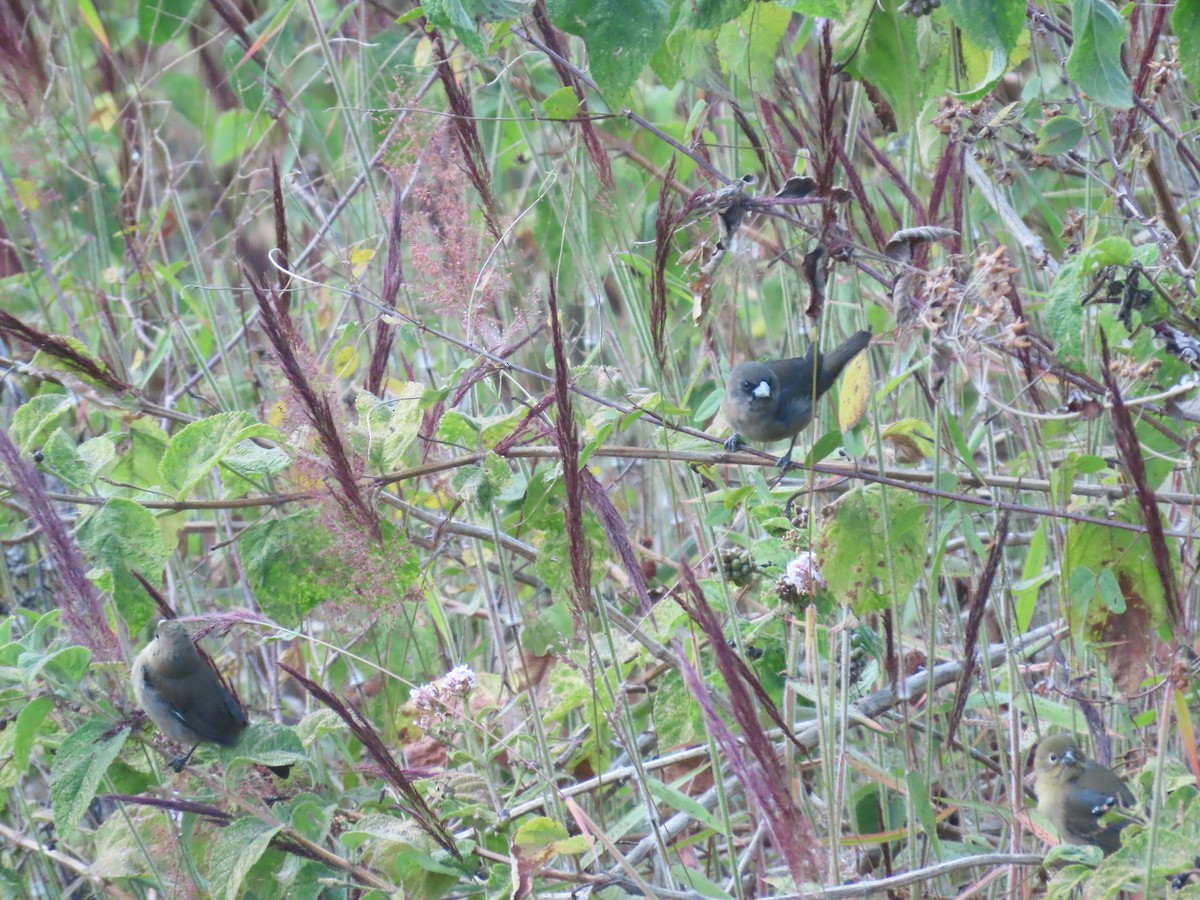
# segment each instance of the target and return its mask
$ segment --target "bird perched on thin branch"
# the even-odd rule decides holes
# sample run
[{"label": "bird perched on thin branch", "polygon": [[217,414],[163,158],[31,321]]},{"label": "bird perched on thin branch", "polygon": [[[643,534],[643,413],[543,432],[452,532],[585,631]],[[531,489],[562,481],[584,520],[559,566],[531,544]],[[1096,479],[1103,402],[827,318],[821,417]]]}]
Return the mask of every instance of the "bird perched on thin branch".
[{"label": "bird perched on thin branch", "polygon": [[1085,757],[1070,734],[1058,734],[1041,740],[1035,755],[1035,789],[1039,812],[1053,824],[1062,840],[1067,843],[1100,846],[1106,856],[1120,848],[1120,832],[1131,820],[1108,821],[1107,813],[1119,807],[1134,807],[1136,799],[1121,778],[1100,764]]},{"label": "bird perched on thin branch", "polygon": [[796,437],[811,421],[816,401],[828,392],[845,366],[869,345],[872,332],[863,329],[828,353],[820,353],[813,344],[803,357],[760,362],[748,361],[737,364],[730,373],[722,405],[723,415],[736,431],[724,444],[728,452],[735,452],[743,446],[743,438],[763,442],[791,439],[787,452],[778,462],[783,469],[789,464]]},{"label": "bird perched on thin branch", "polygon": [[137,656],[132,667],[132,680],[136,700],[159,730],[173,740],[191,748],[185,755],[171,760],[170,767],[179,773],[200,743],[209,742],[228,747],[235,745],[248,723],[247,715],[238,701],[195,647],[185,626],[177,620],[162,619],[158,624],[154,640]]}]

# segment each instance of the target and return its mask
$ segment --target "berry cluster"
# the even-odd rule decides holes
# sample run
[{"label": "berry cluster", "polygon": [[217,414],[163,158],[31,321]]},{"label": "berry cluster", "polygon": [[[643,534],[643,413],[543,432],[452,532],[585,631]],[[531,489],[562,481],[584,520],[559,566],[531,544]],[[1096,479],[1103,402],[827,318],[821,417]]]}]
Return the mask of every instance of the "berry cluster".
[{"label": "berry cluster", "polygon": [[898,8],[901,13],[916,17],[928,15],[941,6],[941,0],[905,0]]},{"label": "berry cluster", "polygon": [[751,556],[746,550],[738,548],[724,550],[721,556],[721,565],[726,578],[735,586],[743,587],[751,583],[758,573],[758,568]]}]

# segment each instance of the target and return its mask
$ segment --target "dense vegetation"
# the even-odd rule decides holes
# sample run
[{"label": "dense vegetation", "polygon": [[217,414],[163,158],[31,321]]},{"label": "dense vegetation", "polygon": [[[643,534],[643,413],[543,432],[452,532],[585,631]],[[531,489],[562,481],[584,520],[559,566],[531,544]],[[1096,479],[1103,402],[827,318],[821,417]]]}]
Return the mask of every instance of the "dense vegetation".
[{"label": "dense vegetation", "polygon": [[[402,0],[12,1],[0,9],[0,180],[0,541],[4,549],[0,635],[0,880],[7,896],[530,896],[589,890],[613,896],[859,895],[886,887],[913,895],[1137,890],[1160,895],[1195,866],[1200,839],[1195,724],[1197,440],[1200,2],[1077,0],[433,0],[419,9]],[[165,765],[178,751],[135,708],[128,668],[162,617],[184,617],[252,720],[236,747],[202,746],[179,775]],[[727,452],[718,407],[733,363],[831,346],[868,327],[874,336],[801,436],[790,471],[775,468],[782,445]],[[1150,810],[1112,856],[1055,843],[1025,784],[1034,743],[1051,731],[1076,732]]]}]

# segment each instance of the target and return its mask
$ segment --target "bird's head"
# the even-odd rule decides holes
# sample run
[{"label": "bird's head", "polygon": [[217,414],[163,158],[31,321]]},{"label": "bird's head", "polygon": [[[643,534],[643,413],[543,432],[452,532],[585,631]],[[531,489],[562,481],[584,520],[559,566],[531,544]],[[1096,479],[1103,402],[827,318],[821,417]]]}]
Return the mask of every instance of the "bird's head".
[{"label": "bird's head", "polygon": [[1036,752],[1034,768],[1039,779],[1045,778],[1055,781],[1069,781],[1080,775],[1085,759],[1071,735],[1061,734],[1051,736],[1041,741]]}]

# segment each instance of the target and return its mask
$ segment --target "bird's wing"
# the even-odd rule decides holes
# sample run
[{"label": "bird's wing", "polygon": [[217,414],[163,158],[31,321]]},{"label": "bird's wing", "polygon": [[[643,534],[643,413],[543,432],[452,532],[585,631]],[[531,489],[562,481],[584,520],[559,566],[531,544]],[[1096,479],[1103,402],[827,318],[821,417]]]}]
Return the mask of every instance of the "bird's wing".
[{"label": "bird's wing", "polygon": [[1099,819],[1104,813],[1120,804],[1120,798],[1114,794],[1082,788],[1073,783],[1064,793],[1064,802],[1067,821],[1078,822],[1094,820],[1099,829]]},{"label": "bird's wing", "polygon": [[198,660],[198,668],[181,679],[159,679],[158,695],[170,705],[172,713],[190,729],[206,741],[231,747],[248,721],[239,704],[202,661]]},{"label": "bird's wing", "polygon": [[[1105,813],[1120,805],[1131,805],[1135,801],[1128,789],[1122,785],[1120,792],[1114,793],[1084,789],[1073,783],[1070,789],[1064,792],[1064,808],[1063,819],[1070,831],[1076,836],[1103,848],[1107,854],[1120,848],[1120,832],[1130,821],[1105,822]],[[1130,803],[1125,802],[1127,796]]]},{"label": "bird's wing", "polygon": [[810,384],[810,390],[808,399],[811,400],[811,387],[816,371],[814,366],[820,366],[820,359],[814,360],[815,347],[810,347],[807,353],[802,357],[775,360],[770,365],[776,377],[781,390],[795,390],[805,379]]},{"label": "bird's wing", "polygon": [[[804,357],[777,360],[771,364],[778,385],[779,401],[774,414],[778,420],[791,426],[788,434],[793,434],[807,426],[812,416],[813,405],[814,365],[814,357],[815,348],[811,348]],[[817,357],[815,364],[819,365],[821,360]]]}]

